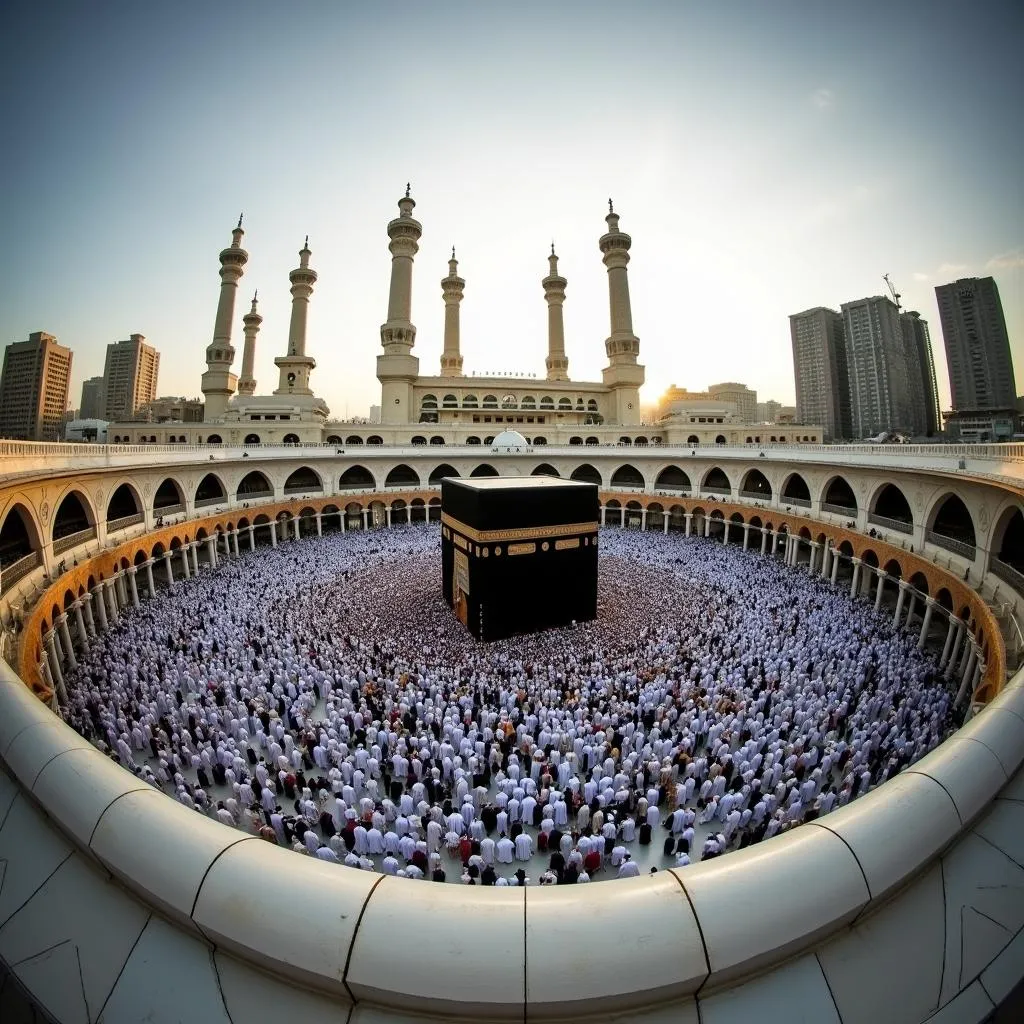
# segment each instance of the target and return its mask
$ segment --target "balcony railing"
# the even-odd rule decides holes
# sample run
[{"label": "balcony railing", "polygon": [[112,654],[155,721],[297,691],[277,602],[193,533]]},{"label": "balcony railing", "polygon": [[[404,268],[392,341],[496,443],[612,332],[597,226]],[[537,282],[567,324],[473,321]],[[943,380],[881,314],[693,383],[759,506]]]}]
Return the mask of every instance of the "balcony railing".
[{"label": "balcony railing", "polygon": [[[741,498],[758,501],[770,502],[772,498],[771,492],[762,492],[746,490],[740,490],[738,493]],[[712,488],[705,487],[704,489],[710,491]],[[723,493],[729,493],[726,491]]]},{"label": "balcony railing", "polygon": [[185,511],[185,504],[175,504],[154,509],[154,514],[159,517],[180,513]]},{"label": "balcony railing", "polygon": [[309,486],[295,485],[285,486],[283,490],[285,495],[296,494],[306,494],[323,493],[323,489],[322,485],[317,484]]},{"label": "balcony railing", "polygon": [[940,534],[933,531],[926,531],[926,537],[927,541],[973,561],[976,556],[976,546],[957,539]]},{"label": "balcony railing", "polygon": [[1016,590],[1020,593],[1024,594],[1024,575],[1013,567],[997,558],[991,558],[990,571],[1000,579]]},{"label": "balcony railing", "polygon": [[[259,490],[261,491],[240,492],[236,494],[236,501],[240,502],[268,498],[273,498],[273,490]],[[203,502],[197,501],[195,506],[199,507]],[[219,501],[228,501],[224,498],[215,500]]]},{"label": "balcony railing", "polygon": [[53,545],[53,551],[55,555],[62,553],[72,548],[85,543],[96,538],[97,532],[95,525],[88,528],[54,540]]},{"label": "balcony railing", "polygon": [[857,507],[849,507],[832,503],[823,502],[821,506],[823,511],[841,516],[855,518],[857,514]]},{"label": "balcony railing", "polygon": [[[731,494],[731,489],[727,487],[719,487],[706,485],[700,489],[704,493],[727,496]],[[770,495],[757,495],[765,500],[770,500]]]},{"label": "balcony railing", "polygon": [[806,499],[797,497],[792,497],[784,495],[780,497],[780,504],[785,505],[791,505],[806,508],[810,508],[812,503],[810,499]]},{"label": "balcony railing", "polygon": [[108,533],[117,531],[143,522],[145,517],[143,513],[139,512],[131,515],[108,521],[107,526]]},{"label": "balcony railing", "polygon": [[5,590],[16,583],[33,570],[42,564],[41,553],[35,551],[6,566],[0,567],[0,589]]},{"label": "balcony railing", "polygon": [[194,503],[196,508],[207,507],[220,504],[226,504],[229,500],[225,494],[221,496],[215,496],[206,498],[198,499]]},{"label": "balcony railing", "polygon": [[904,521],[892,519],[874,514],[869,514],[868,518],[868,522],[872,524],[907,534],[913,534],[913,524]]}]

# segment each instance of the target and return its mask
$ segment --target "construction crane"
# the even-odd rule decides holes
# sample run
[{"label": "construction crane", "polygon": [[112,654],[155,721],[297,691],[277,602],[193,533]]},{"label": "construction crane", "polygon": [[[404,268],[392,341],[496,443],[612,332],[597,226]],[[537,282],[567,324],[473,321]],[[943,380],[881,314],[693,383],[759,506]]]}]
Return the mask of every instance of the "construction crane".
[{"label": "construction crane", "polygon": [[886,283],[891,294],[894,302],[897,308],[898,313],[902,308],[900,300],[901,298],[901,294],[897,292],[892,282],[888,273],[887,273],[882,276]]}]

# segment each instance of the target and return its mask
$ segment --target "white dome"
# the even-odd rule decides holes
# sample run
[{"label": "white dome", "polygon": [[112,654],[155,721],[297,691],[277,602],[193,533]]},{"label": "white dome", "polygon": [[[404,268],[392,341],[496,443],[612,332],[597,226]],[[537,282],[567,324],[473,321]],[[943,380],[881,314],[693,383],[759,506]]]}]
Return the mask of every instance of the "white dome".
[{"label": "white dome", "polygon": [[523,435],[516,431],[512,430],[505,430],[496,436],[491,446],[492,449],[505,450],[509,450],[529,447],[529,443]]}]

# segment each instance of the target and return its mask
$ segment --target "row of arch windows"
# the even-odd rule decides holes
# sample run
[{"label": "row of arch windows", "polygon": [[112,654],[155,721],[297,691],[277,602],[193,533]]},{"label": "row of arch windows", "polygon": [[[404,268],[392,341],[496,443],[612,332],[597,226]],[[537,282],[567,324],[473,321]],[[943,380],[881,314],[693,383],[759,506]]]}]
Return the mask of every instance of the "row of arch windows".
[{"label": "row of arch windows", "polygon": [[[967,505],[955,494],[947,493],[931,506],[925,522],[930,541],[951,541],[973,549],[979,540]],[[35,518],[20,504],[13,505],[0,523],[0,567],[9,565],[41,549]],[[55,541],[96,528],[96,512],[82,492],[71,491],[60,501],[53,516],[51,538]],[[885,529],[901,523],[913,527],[913,515],[907,498],[898,486],[888,482],[876,492],[869,507],[869,523]],[[375,489],[380,486],[416,488],[425,483],[417,470],[405,463],[391,469],[381,484],[370,470],[360,465],[348,467],[338,480],[339,489]],[[1003,515],[994,552],[999,560],[1024,573],[1024,517],[1019,507]],[[594,465],[582,464],[571,470],[571,478],[613,488],[646,488],[644,474],[628,463],[617,468],[607,479]],[[849,483],[839,474],[829,480],[818,496],[826,511],[856,518],[859,504]],[[122,482],[111,495],[106,505],[106,522],[116,526],[144,513],[140,496],[133,486]],[[187,496],[174,477],[164,479],[154,494],[152,511],[159,516],[184,510]],[[233,498],[241,502],[279,496],[266,474],[254,469],[240,479]],[[282,488],[283,496],[324,493],[324,480],[308,465],[289,474]],[[652,485],[656,492],[694,494],[694,482],[681,466],[671,465],[660,470]],[[753,467],[745,472],[736,491],[746,499],[772,501],[774,488],[763,472]],[[795,472],[786,476],[779,493],[780,503],[809,508],[811,502],[810,488],[801,474]],[[200,507],[228,501],[226,487],[218,475],[208,472],[199,483],[192,500]],[[697,483],[696,493],[733,495],[732,481],[720,467],[711,467]],[[433,486],[446,476],[461,475],[451,464],[439,464],[428,473],[426,484]],[[498,476],[498,470],[484,462],[473,469],[470,476]],[[553,465],[542,463],[533,470],[534,475],[560,475]]]},{"label": "row of arch windows", "polygon": [[481,401],[473,394],[465,395],[460,405],[458,397],[453,394],[447,394],[442,397],[439,404],[438,397],[432,393],[423,396],[420,406],[422,410],[450,409],[507,409],[530,411],[581,411],[597,413],[599,409],[597,401],[593,399],[585,400],[579,396],[574,401],[565,395],[556,400],[549,396],[542,396],[539,401],[535,396],[527,395],[518,400],[513,395],[506,395],[499,399],[496,395],[486,394]]}]

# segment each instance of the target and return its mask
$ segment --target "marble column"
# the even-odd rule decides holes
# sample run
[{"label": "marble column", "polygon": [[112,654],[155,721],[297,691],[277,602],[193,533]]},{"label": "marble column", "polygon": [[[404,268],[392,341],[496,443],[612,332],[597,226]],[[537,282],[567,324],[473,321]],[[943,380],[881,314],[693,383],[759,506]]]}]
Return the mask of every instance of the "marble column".
[{"label": "marble column", "polygon": [[729,520],[723,520],[723,545],[727,546],[729,543],[730,523]]},{"label": "marble column", "polygon": [[390,507],[385,508],[386,527],[390,528],[392,524],[391,515],[391,511],[392,511]]},{"label": "marble column", "polygon": [[706,539],[710,537],[710,531],[711,519],[710,514],[704,515],[704,531],[703,535]]},{"label": "marble column", "polygon": [[911,624],[915,610],[917,593],[912,587],[909,590],[909,598],[907,604],[907,613],[904,624],[908,629]]},{"label": "marble column", "polygon": [[606,506],[602,504],[600,507],[600,524],[603,528],[606,524]]},{"label": "marble column", "polygon": [[928,596],[925,600],[926,607],[923,618],[917,646],[919,650],[924,649],[936,602],[934,598]]},{"label": "marble column", "polygon": [[830,583],[834,586],[836,585],[838,572],[840,561],[840,557],[838,551],[832,551]]},{"label": "marble column", "polygon": [[766,553],[768,544],[768,540],[770,532],[765,527],[760,527],[762,537],[760,553],[763,557]]},{"label": "marble column", "polygon": [[105,586],[105,592],[108,603],[108,613],[115,624],[119,622],[119,614],[115,592],[115,581],[112,579],[107,579]]},{"label": "marble column", "polygon": [[169,589],[173,589],[174,583],[174,578],[171,559],[171,555],[169,551],[166,551],[163,556],[166,571],[168,587]]},{"label": "marble column", "polygon": [[114,591],[115,600],[119,611],[127,607],[128,601],[128,596],[125,582],[126,570],[119,570],[114,577],[115,584]]},{"label": "marble column", "polygon": [[663,534],[667,535],[669,528],[669,513],[664,511],[663,516]]},{"label": "marble column", "polygon": [[690,538],[692,530],[692,521],[693,517],[692,513],[684,513],[685,525],[685,536]]},{"label": "marble column", "polygon": [[270,530],[272,548],[276,548],[277,544],[277,520],[271,520],[269,524]]},{"label": "marble column", "polygon": [[627,525],[627,509],[623,506],[620,510],[620,528],[625,529]]},{"label": "marble column", "polygon": [[960,707],[971,691],[971,684],[973,680],[975,663],[978,657],[978,650],[972,640],[968,647],[968,652],[961,676],[961,684],[956,697],[954,707]]},{"label": "marble column", "polygon": [[853,570],[851,579],[850,594],[851,600],[857,596],[859,577],[862,561],[859,557],[854,556],[851,560],[853,564]]},{"label": "marble column", "polygon": [[742,550],[747,552],[749,544],[750,525],[747,523],[743,523],[743,541]]},{"label": "marble column", "polygon": [[811,551],[808,566],[809,572],[812,576],[816,574],[818,569],[818,562],[821,552],[821,544],[816,541],[810,541]]},{"label": "marble column", "polygon": [[962,646],[967,633],[966,622],[957,618],[956,623],[957,627],[949,657],[944,672],[944,676],[948,681],[954,675]]},{"label": "marble column", "polygon": [[822,554],[820,571],[820,575],[823,579],[827,579],[829,575],[830,563],[832,556],[832,549],[826,539],[822,546]]},{"label": "marble column", "polygon": [[58,689],[63,686],[63,671],[60,662],[60,657],[56,648],[56,639],[53,631],[48,631],[44,637],[44,645],[49,658],[49,664],[51,673]]},{"label": "marble column", "polygon": [[939,668],[942,669],[946,666],[950,653],[954,637],[957,631],[957,624],[959,620],[950,611],[948,618],[947,634],[941,656],[939,662]]},{"label": "marble column", "polygon": [[646,533],[647,517],[647,509],[645,508],[641,510],[641,531]]},{"label": "marble column", "polygon": [[199,576],[199,571],[198,550],[199,542],[197,541],[193,541],[188,546],[191,552],[194,575]]},{"label": "marble column", "polygon": [[206,541],[209,561],[211,568],[217,568],[218,564],[218,559],[216,547],[216,541],[215,536],[209,536]]},{"label": "marble column", "polygon": [[132,565],[127,571],[131,600],[133,607],[137,609],[140,605],[136,579],[137,573],[137,568]]},{"label": "marble column", "polygon": [[88,633],[83,616],[83,600],[80,598],[72,603],[71,607],[75,613],[77,631],[81,647],[88,652],[90,648]]},{"label": "marble column", "polygon": [[[317,536],[320,537],[322,536],[322,513],[318,511],[315,515],[316,528]],[[411,514],[410,516],[410,522],[411,520]]]},{"label": "marble column", "polygon": [[874,608],[877,612],[880,608],[885,582],[888,574],[880,568],[875,570],[878,576],[878,584],[876,590]]},{"label": "marble column", "polygon": [[78,662],[74,651],[67,619],[66,613],[63,613],[56,621],[59,628],[61,642],[64,650],[64,654],[69,668],[74,669],[78,667]]},{"label": "marble column", "polygon": [[365,532],[369,527],[369,509],[363,508],[361,512],[363,522],[362,524],[362,528]]},{"label": "marble column", "polygon": [[41,652],[39,667],[41,675],[46,685],[56,694],[56,687],[53,675],[49,663],[49,655],[46,649],[44,641],[44,646]]},{"label": "marble column", "polygon": [[98,634],[93,614],[93,604],[94,594],[91,592],[87,592],[81,596],[82,605],[82,609],[84,613],[88,635],[94,637]]},{"label": "marble column", "polygon": [[191,577],[191,571],[188,553],[187,546],[183,546],[179,549],[180,551],[184,578],[188,581]]},{"label": "marble column", "polygon": [[899,627],[903,608],[908,588],[908,584],[902,579],[898,581],[899,593],[896,607],[894,611],[893,620],[893,625]]},{"label": "marble column", "polygon": [[300,515],[293,516],[293,520],[294,540],[301,540],[301,530]]},{"label": "marble column", "polygon": [[148,593],[149,599],[155,598],[156,591],[155,582],[153,574],[153,565],[155,560],[149,557],[143,564],[146,570]]}]

